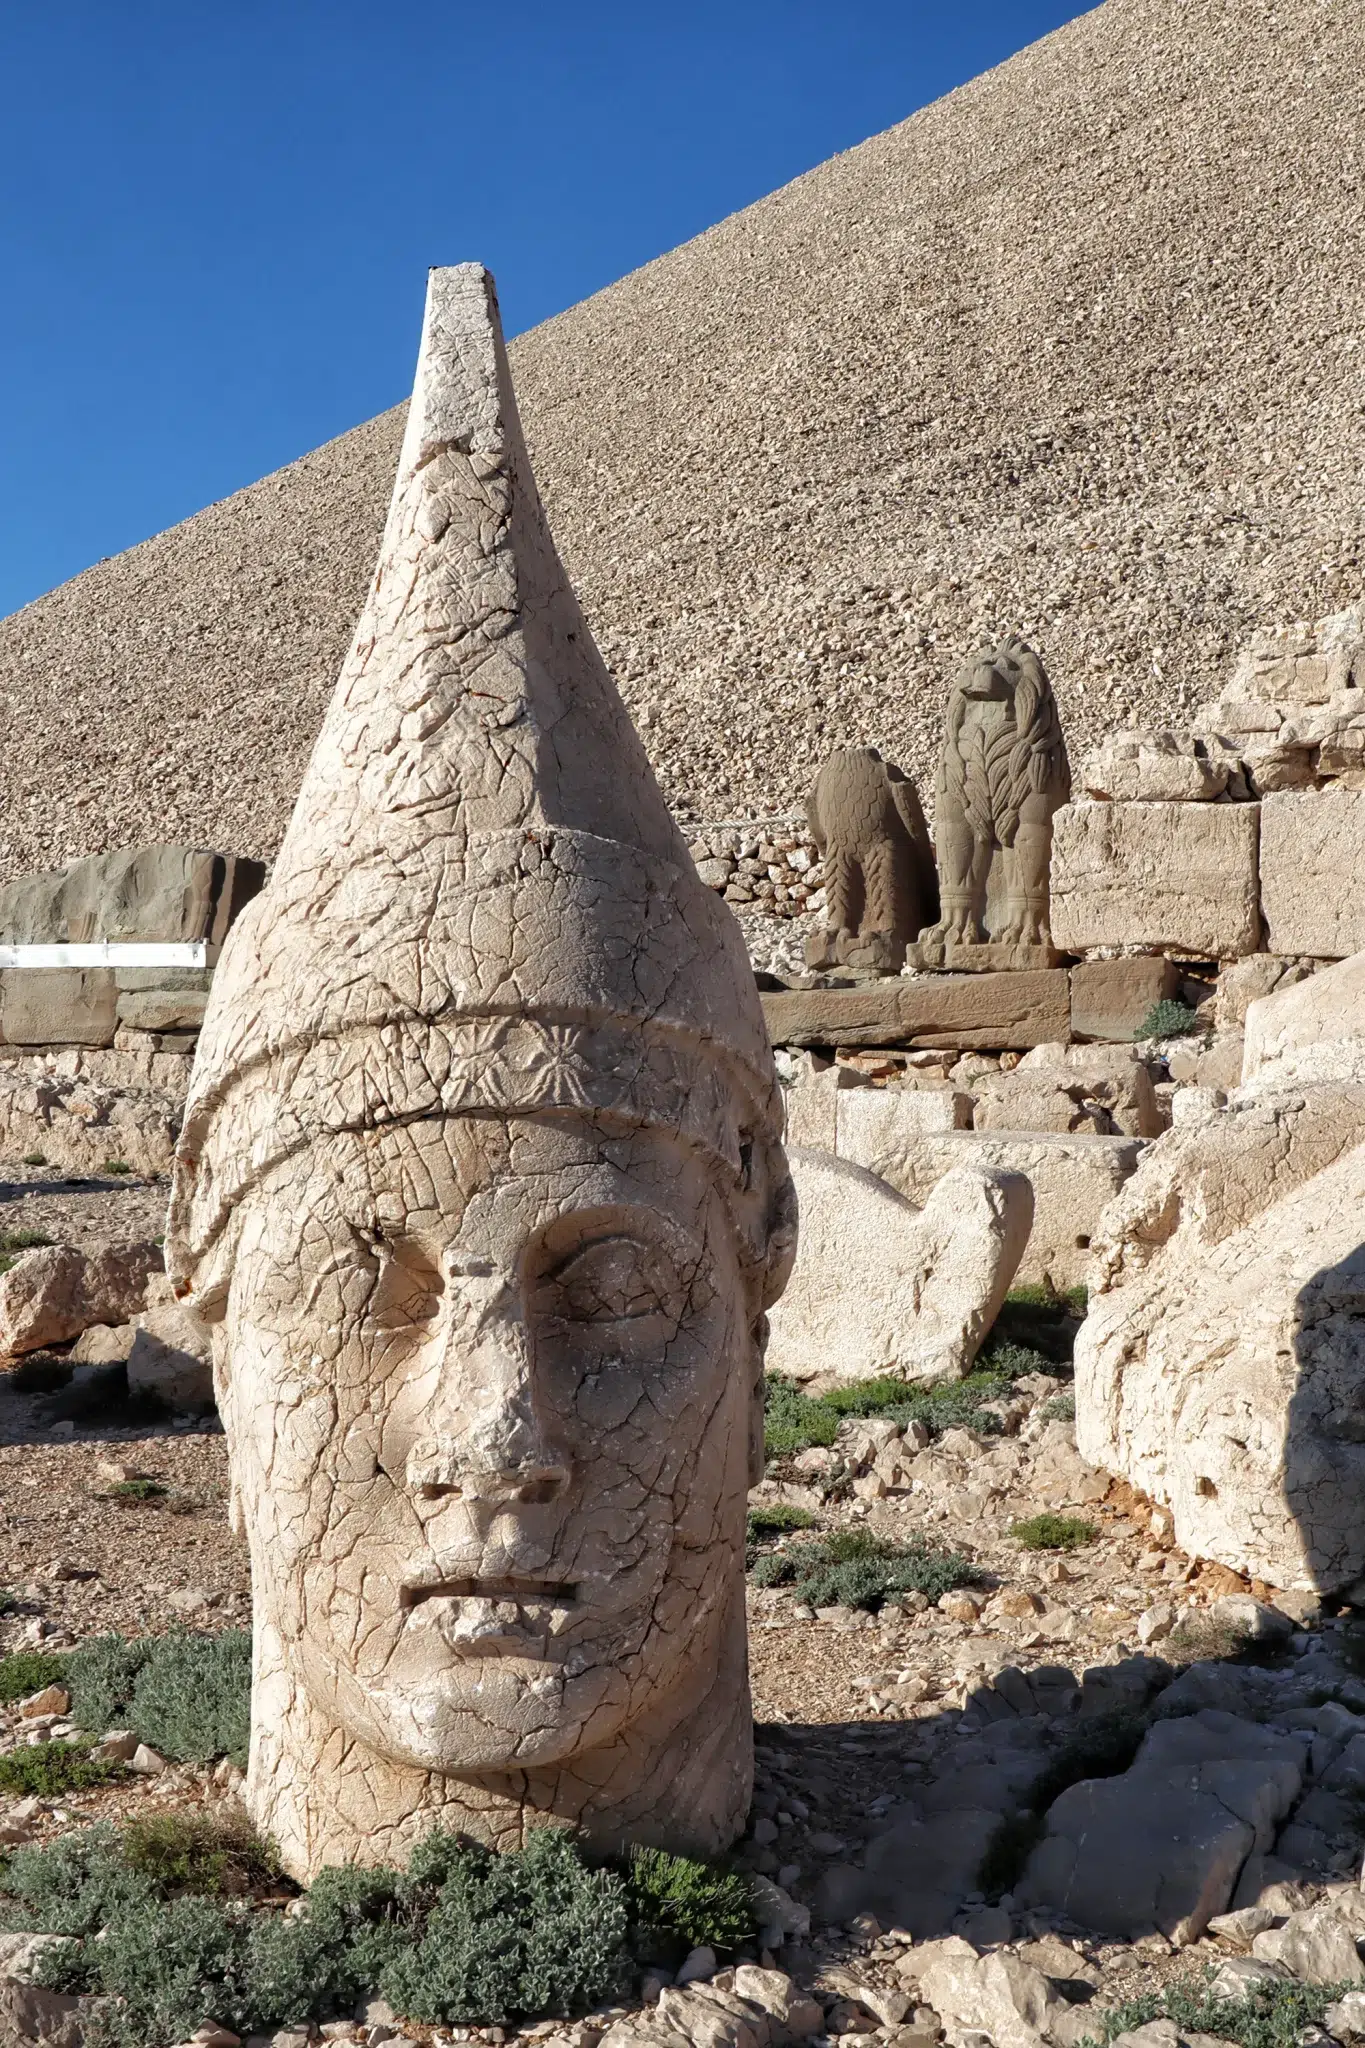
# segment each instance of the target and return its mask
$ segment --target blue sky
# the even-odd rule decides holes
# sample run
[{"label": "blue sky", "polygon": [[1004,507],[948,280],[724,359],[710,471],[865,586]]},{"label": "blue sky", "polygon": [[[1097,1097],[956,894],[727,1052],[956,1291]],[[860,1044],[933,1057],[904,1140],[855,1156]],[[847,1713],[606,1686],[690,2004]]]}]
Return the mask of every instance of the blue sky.
[{"label": "blue sky", "polygon": [[0,0],[0,615],[399,400],[409,382],[427,265],[478,258],[495,269],[509,333],[534,325],[816,164],[900,119],[1084,10],[1069,0],[861,0],[692,0],[680,7],[565,0],[388,0]]}]

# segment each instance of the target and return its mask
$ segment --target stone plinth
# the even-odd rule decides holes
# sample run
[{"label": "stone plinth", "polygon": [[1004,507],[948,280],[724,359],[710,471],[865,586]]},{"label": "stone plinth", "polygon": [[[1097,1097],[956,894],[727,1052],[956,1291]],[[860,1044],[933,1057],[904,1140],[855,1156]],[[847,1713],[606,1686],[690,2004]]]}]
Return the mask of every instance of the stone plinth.
[{"label": "stone plinth", "polygon": [[761,1000],[772,1043],[781,1046],[840,1046],[977,1048],[1021,1051],[1069,1037],[1070,1001],[1067,973],[1059,969],[1014,973],[886,979],[855,988],[764,993]]},{"label": "stone plinth", "polygon": [[915,942],[906,948],[905,961],[908,968],[923,972],[993,973],[1056,968],[1061,957],[1052,945],[985,941],[979,944],[964,944],[959,941],[931,938]]},{"label": "stone plinth", "polygon": [[1074,1039],[1124,1043],[1132,1041],[1156,1003],[1175,996],[1179,978],[1173,963],[1163,955],[1144,955],[1081,963],[1071,969],[1071,1032]]},{"label": "stone plinth", "polygon": [[1051,881],[1053,937],[1063,951],[1078,952],[1124,946],[1158,949],[1196,959],[1230,959],[1258,950],[1260,943],[1258,848],[1259,805],[1160,802],[1077,804],[1058,811],[1054,823]]},{"label": "stone plinth", "polygon": [[0,1041],[17,1046],[77,1045],[111,1047],[118,1025],[119,995],[113,968],[13,968],[0,970]]},{"label": "stone plinth", "polygon": [[1365,790],[1330,789],[1319,793],[1276,793],[1263,799],[1259,882],[1270,952],[1341,959],[1365,948]]}]

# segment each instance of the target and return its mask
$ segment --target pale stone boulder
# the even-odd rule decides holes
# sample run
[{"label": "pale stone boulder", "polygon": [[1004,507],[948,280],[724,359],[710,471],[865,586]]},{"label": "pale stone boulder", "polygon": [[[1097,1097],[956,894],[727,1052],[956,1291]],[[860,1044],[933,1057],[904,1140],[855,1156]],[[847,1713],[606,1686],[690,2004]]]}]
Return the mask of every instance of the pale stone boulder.
[{"label": "pale stone boulder", "polygon": [[1074,803],[1057,812],[1054,823],[1051,884],[1053,940],[1064,951],[1083,952],[1110,947],[1166,949],[1199,958],[1229,959],[1258,950],[1261,930],[1257,857],[1259,810],[1255,804],[1164,803]]},{"label": "pale stone boulder", "polygon": [[1365,1080],[1365,951],[1307,978],[1286,982],[1247,1005],[1241,1074],[1242,1085],[1259,1093],[1274,1088]]},{"label": "pale stone boulder", "polygon": [[1162,1138],[1104,1218],[1092,1274],[1090,1311],[1076,1346],[1077,1441],[1083,1457],[1121,1476],[1172,1512],[1175,1540],[1185,1551],[1283,1587],[1339,1593],[1365,1572],[1365,1445],[1358,1419],[1365,1408],[1365,1362],[1356,1307],[1365,1278],[1360,1212],[1365,1196],[1365,1087],[1336,1086],[1239,1102]]},{"label": "pale stone boulder", "polygon": [[1067,1091],[1056,1078],[1041,1074],[1024,1075],[1012,1073],[984,1077],[975,1085],[974,1130],[983,1131],[1079,1133],[1099,1134],[1108,1130],[1108,1120]]},{"label": "pale stone boulder", "polygon": [[210,1332],[202,1320],[187,1307],[172,1300],[158,1303],[133,1318],[135,1335],[127,1355],[127,1381],[130,1394],[151,1394],[175,1413],[200,1414],[213,1410],[214,1396]]},{"label": "pale stone boulder", "polygon": [[24,1253],[0,1279],[0,1356],[15,1356],[70,1339],[94,1325],[116,1325],[127,1321],[145,1306],[151,1281],[163,1271],[162,1248],[150,1242],[108,1245],[89,1252],[69,1245],[44,1247]]},{"label": "pale stone boulder", "polygon": [[1092,797],[1117,801],[1166,801],[1209,802],[1221,796],[1227,788],[1234,761],[1224,752],[1191,734],[1171,732],[1117,733],[1084,758],[1078,780],[1082,790]]},{"label": "pale stone boulder", "polygon": [[899,1115],[898,1104],[906,1098],[890,1090],[855,1090],[838,1096],[838,1155],[882,1177],[916,1208],[924,1208],[936,1183],[957,1165],[1021,1174],[1033,1188],[1033,1226],[1016,1277],[1023,1284],[1051,1284],[1060,1291],[1086,1281],[1092,1238],[1104,1209],[1137,1167],[1144,1145],[1138,1139],[1057,1132],[968,1131],[925,1133],[909,1128]]},{"label": "pale stone boulder", "polygon": [[1318,792],[1269,794],[1261,805],[1260,889],[1269,949],[1275,953],[1343,958],[1365,948],[1365,790],[1331,788]]},{"label": "pale stone boulder", "polygon": [[799,1381],[829,1375],[846,1382],[890,1376],[916,1381],[947,1381],[965,1375],[1001,1307],[1027,1242],[1032,1212],[1031,1190],[1020,1176],[961,1167],[947,1173],[918,1210],[877,1176],[827,1153],[791,1148],[788,1155],[797,1192],[800,1233],[796,1262],[784,1296],[771,1312],[767,1369]]},{"label": "pale stone boulder", "polygon": [[1015,1075],[1036,1080],[1048,1079],[1066,1090],[1078,1105],[1088,1105],[1103,1112],[1109,1132],[1148,1139],[1159,1135],[1164,1126],[1148,1065],[1137,1048],[1118,1045],[1057,1045],[1038,1047],[1023,1057]]}]

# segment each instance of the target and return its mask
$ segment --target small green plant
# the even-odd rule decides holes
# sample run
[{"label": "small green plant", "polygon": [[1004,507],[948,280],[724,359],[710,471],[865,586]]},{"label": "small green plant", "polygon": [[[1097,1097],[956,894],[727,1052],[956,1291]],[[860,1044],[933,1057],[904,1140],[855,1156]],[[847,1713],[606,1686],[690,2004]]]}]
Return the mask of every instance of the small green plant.
[{"label": "small green plant", "polygon": [[1238,2048],[1296,2048],[1307,2028],[1320,2026],[1327,2008],[1355,1987],[1345,1983],[1325,1985],[1269,1980],[1247,1986],[1244,1994],[1232,2000],[1213,1996],[1207,1985],[1212,1973],[1207,1972],[1204,1984],[1177,1983],[1157,1992],[1129,1999],[1103,2013],[1101,2024],[1104,2044],[1159,2017],[1174,2020],[1182,2035],[1207,2034],[1238,2044]]},{"label": "small green plant", "polygon": [[718,1951],[732,1951],[754,1937],[756,1921],[751,1880],[744,1874],[654,1849],[637,1849],[631,1856],[626,1875],[632,1930],[632,1946],[641,1958],[674,1966],[694,1947],[708,1946]]},{"label": "small green plant", "polygon": [[1032,1550],[1074,1550],[1094,1540],[1098,1533],[1096,1525],[1080,1517],[1043,1512],[1012,1524],[1008,1533],[1025,1548]]},{"label": "small green plant", "polygon": [[808,1528],[816,1522],[816,1516],[808,1510],[783,1503],[773,1503],[750,1508],[746,1518],[746,1539],[750,1543]]},{"label": "small green plant", "polygon": [[1189,1035],[1198,1031],[1201,1027],[1197,1013],[1183,1002],[1166,997],[1154,1005],[1149,1011],[1135,1034],[1137,1040],[1158,1040]]},{"label": "small green plant", "polygon": [[104,1161],[102,1171],[107,1175],[118,1177],[132,1175],[134,1168],[127,1162],[116,1158]]},{"label": "small green plant", "polygon": [[122,1765],[92,1757],[88,1744],[59,1741],[47,1741],[19,1748],[0,1756],[0,1790],[25,1795],[52,1797],[106,1783],[125,1774]]},{"label": "small green plant", "polygon": [[41,1690],[47,1686],[66,1683],[69,1661],[67,1655],[35,1651],[22,1651],[0,1658],[0,1703],[13,1703]]},{"label": "small green plant", "polygon": [[1016,1364],[1022,1370],[1048,1369],[1048,1361],[1033,1354],[1016,1353],[1007,1371],[993,1358],[984,1369],[946,1386],[920,1387],[887,1378],[835,1389],[815,1398],[807,1395],[794,1383],[776,1374],[767,1377],[765,1401],[765,1447],[768,1457],[787,1456],[813,1446],[833,1445],[842,1420],[882,1416],[903,1427],[911,1421],[922,1423],[934,1437],[953,1427],[967,1427],[985,1433],[1000,1433],[1000,1421],[987,1405],[1005,1399],[1011,1391],[1011,1372]]},{"label": "small green plant", "polygon": [[46,1157],[40,1152],[34,1151],[23,1156],[22,1163],[30,1167],[43,1167],[47,1165]]},{"label": "small green plant", "polygon": [[765,1413],[765,1451],[770,1458],[791,1455],[811,1447],[832,1445],[837,1434],[839,1415],[823,1401],[809,1397],[794,1383],[778,1375],[769,1375],[766,1384]]},{"label": "small green plant", "polygon": [[125,1504],[143,1504],[166,1497],[168,1489],[163,1483],[151,1478],[137,1477],[115,1483],[110,1487],[107,1498]]},{"label": "small green plant", "polygon": [[1075,1398],[1073,1394],[1060,1394],[1050,1398],[1044,1402],[1039,1412],[1042,1420],[1053,1421],[1074,1422],[1076,1418]]},{"label": "small green plant", "polygon": [[122,1854],[129,1868],[148,1879],[164,1896],[188,1892],[211,1895],[244,1893],[277,1882],[280,1872],[275,1848],[254,1833],[245,1819],[221,1819],[202,1813],[160,1812],[128,1824],[122,1835]]},{"label": "small green plant", "polygon": [[39,1230],[29,1229],[19,1229],[14,1231],[0,1233],[0,1252],[9,1253],[19,1253],[31,1249],[51,1247],[55,1241],[51,1236]]},{"label": "small green plant", "polygon": [[1210,1661],[1275,1661],[1282,1646],[1271,1644],[1257,1645],[1245,1631],[1232,1623],[1196,1611],[1187,1613],[1161,1647],[1164,1655],[1181,1664]]},{"label": "small green plant", "polygon": [[814,1608],[842,1605],[875,1611],[898,1594],[915,1590],[933,1601],[951,1589],[976,1581],[981,1575],[963,1555],[935,1548],[919,1538],[903,1545],[876,1536],[864,1529],[847,1529],[761,1557],[752,1571],[755,1583],[764,1586],[789,1586],[798,1600]]}]

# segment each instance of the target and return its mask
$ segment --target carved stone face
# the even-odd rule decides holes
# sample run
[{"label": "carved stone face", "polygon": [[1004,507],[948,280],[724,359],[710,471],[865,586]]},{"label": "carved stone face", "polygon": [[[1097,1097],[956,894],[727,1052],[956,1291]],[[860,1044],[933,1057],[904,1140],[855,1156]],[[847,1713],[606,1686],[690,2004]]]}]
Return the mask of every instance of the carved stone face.
[{"label": "carved stone face", "polygon": [[986,647],[979,650],[966,665],[959,678],[959,686],[965,696],[975,699],[1004,701],[1012,699],[1021,673],[1019,663],[1008,647]]},{"label": "carved stone face", "polygon": [[609,1743],[633,1722],[713,1682],[725,1604],[738,1579],[758,1372],[732,1222],[698,1155],[651,1128],[614,1141],[583,1119],[439,1119],[340,1137],[281,1167],[245,1203],[225,1315],[215,1332],[234,1476],[252,1543],[256,1599],[280,1632],[296,1681],[337,1725],[389,1759],[456,1776],[558,1762]]}]

